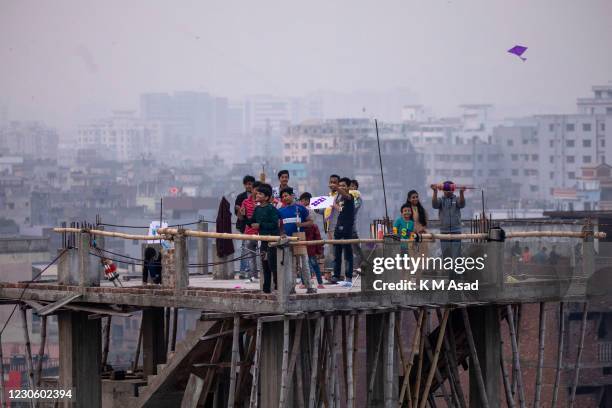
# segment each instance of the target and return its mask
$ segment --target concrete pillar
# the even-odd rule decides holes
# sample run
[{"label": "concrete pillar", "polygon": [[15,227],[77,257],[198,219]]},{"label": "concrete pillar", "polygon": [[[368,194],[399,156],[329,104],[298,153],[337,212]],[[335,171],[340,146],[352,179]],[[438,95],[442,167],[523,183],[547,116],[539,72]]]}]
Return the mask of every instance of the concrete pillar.
[{"label": "concrete pillar", "polygon": [[[370,378],[373,369],[376,356],[376,351],[381,337],[385,335],[386,326],[385,321],[384,314],[366,314],[366,388],[369,386]],[[385,343],[384,336],[383,339],[380,352],[379,352],[372,395],[366,398],[370,403],[368,407],[384,407],[384,377],[385,351]]]},{"label": "concrete pillar", "polygon": [[100,286],[100,278],[98,266],[100,262],[100,258],[90,255],[91,248],[90,243],[90,234],[81,232],[78,236],[79,237],[78,250],[78,268],[79,278],[78,282],[80,286]]},{"label": "concrete pillar", "polygon": [[293,255],[290,246],[286,246],[284,247],[277,247],[277,268],[278,290],[278,300],[281,305],[282,310],[285,310],[288,303],[290,293],[294,291],[296,276],[293,270]]},{"label": "concrete pillar", "polygon": [[143,366],[144,376],[157,374],[157,364],[166,363],[165,343],[164,316],[164,309],[160,307],[152,307],[154,308],[143,309],[142,319],[143,331]]},{"label": "concrete pillar", "polygon": [[[78,249],[69,249],[58,259],[58,283],[61,285],[75,285],[75,286],[79,284],[79,264]],[[59,252],[63,251],[60,248]]]},{"label": "concrete pillar", "polygon": [[[208,260],[208,254],[209,238],[197,238],[197,263],[201,265],[205,265],[198,268],[197,269],[200,274],[208,274],[209,272]],[[203,232],[208,232],[208,223],[204,222],[197,223],[197,230]]]},{"label": "concrete pillar", "polygon": [[283,329],[283,321],[264,323],[262,327],[261,359],[260,372],[260,407],[268,407],[273,408],[278,407],[279,403],[280,395],[282,371]]},{"label": "concrete pillar", "polygon": [[[501,351],[500,346],[501,338],[497,308],[494,304],[489,306],[472,307],[468,308],[469,316],[473,333],[475,344],[490,408],[496,408],[500,407],[500,397],[503,391],[501,387],[500,355]],[[478,396],[479,393],[473,365],[470,364],[469,374],[470,386],[470,395]],[[479,398],[470,398],[470,408],[483,408]]]},{"label": "concrete pillar", "polygon": [[233,269],[233,263],[226,262],[230,257],[219,257],[216,250],[216,244],[217,243],[213,242],[213,262],[217,264],[213,266],[213,279],[227,280],[234,278]]},{"label": "concrete pillar", "polygon": [[101,319],[88,319],[88,313],[64,311],[58,313],[59,343],[59,384],[61,389],[73,389],[73,396],[71,402],[67,400],[61,404],[65,407],[101,407]]},{"label": "concrete pillar", "polygon": [[180,290],[187,288],[189,285],[189,266],[188,268],[189,261],[187,241],[186,235],[180,231],[174,238],[175,249],[174,253],[175,271],[175,289]]}]

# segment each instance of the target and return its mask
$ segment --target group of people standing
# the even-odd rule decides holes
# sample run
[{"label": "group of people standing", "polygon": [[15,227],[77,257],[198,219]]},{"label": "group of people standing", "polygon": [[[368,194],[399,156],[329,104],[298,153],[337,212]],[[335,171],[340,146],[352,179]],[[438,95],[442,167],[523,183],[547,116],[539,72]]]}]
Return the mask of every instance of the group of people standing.
[{"label": "group of people standing", "polygon": [[[323,216],[326,239],[358,239],[357,223],[358,215],[363,203],[357,180],[333,174],[329,177],[329,195],[333,197],[333,204],[323,210],[309,210],[312,194],[305,192],[298,196],[298,192],[289,185],[289,171],[281,170],[278,174],[279,185],[275,188],[248,175],[243,178],[244,192],[237,196],[235,203],[235,213],[238,217],[237,228],[242,234],[289,237],[299,235],[301,240],[321,240],[321,233],[315,221],[316,214]],[[259,279],[258,262],[260,258],[263,275],[263,291],[270,294],[273,284],[276,289],[276,250],[265,241],[261,241],[258,254],[258,241],[243,240],[242,245],[241,277],[253,282]],[[323,245],[309,245],[294,249],[293,264],[303,288],[310,294],[325,288],[318,260],[324,258]],[[401,208],[401,216],[394,221],[395,233],[401,238],[409,238],[413,232],[422,233],[427,231],[428,217],[416,190],[411,190],[407,196],[406,202]],[[461,232],[461,219],[460,210],[465,206],[464,189],[460,189],[460,196],[456,197],[452,191],[445,191],[443,197],[438,198],[436,186],[432,185],[433,192],[432,207],[439,210],[442,233],[457,234]],[[360,264],[365,260],[359,244],[338,244],[333,246],[333,274],[327,283],[351,287],[353,282],[354,255]],[[443,253],[448,252],[450,256],[459,256],[460,244],[460,240],[443,242]],[[311,282],[311,276],[316,278],[316,285]],[[343,258],[345,266],[344,276],[342,270]]]}]

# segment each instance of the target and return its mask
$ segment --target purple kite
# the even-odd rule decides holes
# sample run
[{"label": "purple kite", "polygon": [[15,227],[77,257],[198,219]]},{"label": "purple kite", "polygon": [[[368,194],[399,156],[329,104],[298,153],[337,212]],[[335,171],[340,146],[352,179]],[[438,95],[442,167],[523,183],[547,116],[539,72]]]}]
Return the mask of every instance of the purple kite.
[{"label": "purple kite", "polygon": [[522,57],[523,53],[529,48],[523,46],[517,45],[508,50],[508,52],[517,56],[523,60],[524,61],[526,61],[526,58]]}]

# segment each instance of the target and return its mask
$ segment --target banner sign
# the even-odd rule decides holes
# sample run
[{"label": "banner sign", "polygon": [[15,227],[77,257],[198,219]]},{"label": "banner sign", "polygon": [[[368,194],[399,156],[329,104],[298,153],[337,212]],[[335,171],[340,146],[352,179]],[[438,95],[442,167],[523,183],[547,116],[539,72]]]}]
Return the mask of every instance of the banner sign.
[{"label": "banner sign", "polygon": [[334,201],[335,197],[329,196],[319,196],[317,197],[312,197],[310,201],[310,209],[316,210],[319,209],[324,209],[332,206]]}]

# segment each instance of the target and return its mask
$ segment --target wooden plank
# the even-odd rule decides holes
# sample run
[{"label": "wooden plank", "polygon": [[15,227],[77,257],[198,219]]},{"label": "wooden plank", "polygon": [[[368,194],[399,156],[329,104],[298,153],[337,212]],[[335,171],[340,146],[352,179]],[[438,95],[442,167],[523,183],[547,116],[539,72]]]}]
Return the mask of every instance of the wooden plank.
[{"label": "wooden plank", "polygon": [[233,408],[236,397],[236,368],[238,363],[239,357],[240,318],[239,314],[235,314],[233,321],[233,326],[232,349],[231,356],[230,377],[230,381],[228,401],[227,408]]},{"label": "wooden plank", "polygon": [[197,408],[198,401],[203,388],[204,380],[196,375],[192,373],[189,378],[185,391],[184,395],[181,402],[181,408]]},{"label": "wooden plank", "polygon": [[44,307],[37,312],[40,316],[44,316],[49,314],[63,306],[64,306],[76,299],[82,296],[80,294],[71,294],[62,299],[59,300]]}]

